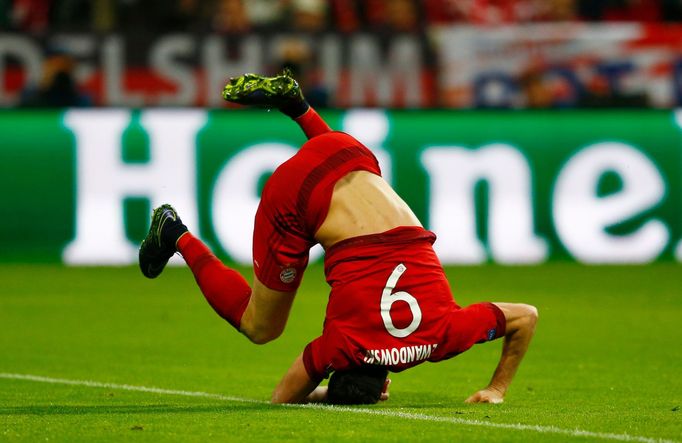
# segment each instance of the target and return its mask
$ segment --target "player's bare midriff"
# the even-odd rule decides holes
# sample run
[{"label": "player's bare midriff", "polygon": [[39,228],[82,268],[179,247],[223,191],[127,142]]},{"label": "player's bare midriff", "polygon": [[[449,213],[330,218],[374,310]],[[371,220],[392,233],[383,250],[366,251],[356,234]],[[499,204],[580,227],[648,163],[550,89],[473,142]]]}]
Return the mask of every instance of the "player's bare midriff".
[{"label": "player's bare midriff", "polygon": [[355,171],[346,175],[335,184],[327,216],[315,235],[316,240],[326,249],[338,242],[353,237],[381,233],[400,226],[421,226],[420,222],[407,204],[403,201],[383,178],[367,171]]}]

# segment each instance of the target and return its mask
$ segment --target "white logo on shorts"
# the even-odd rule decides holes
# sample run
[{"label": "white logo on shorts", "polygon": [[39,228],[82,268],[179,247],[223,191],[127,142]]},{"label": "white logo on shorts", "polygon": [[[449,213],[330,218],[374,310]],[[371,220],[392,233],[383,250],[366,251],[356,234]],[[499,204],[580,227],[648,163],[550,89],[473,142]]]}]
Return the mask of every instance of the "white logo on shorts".
[{"label": "white logo on shorts", "polygon": [[280,274],[280,279],[282,282],[287,284],[293,282],[296,277],[297,273],[296,269],[291,267],[282,270]]}]

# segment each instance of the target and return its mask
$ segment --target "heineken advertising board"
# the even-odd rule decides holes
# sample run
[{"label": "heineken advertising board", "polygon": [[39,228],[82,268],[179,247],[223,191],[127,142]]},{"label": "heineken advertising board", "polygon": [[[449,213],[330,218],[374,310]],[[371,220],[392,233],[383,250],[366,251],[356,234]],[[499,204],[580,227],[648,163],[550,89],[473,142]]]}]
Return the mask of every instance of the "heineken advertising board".
[{"label": "heineken advertising board", "polygon": [[[528,264],[570,259],[586,263],[642,263],[658,260],[682,260],[682,115],[672,111],[471,112],[356,110],[322,113],[332,127],[351,133],[377,153],[385,176],[428,228],[439,235],[435,247],[444,264],[475,264],[479,263]],[[138,245],[147,230],[151,208],[167,201],[175,206],[186,224],[224,258],[250,264],[253,220],[262,187],[271,172],[306,140],[294,122],[276,112],[192,109],[9,111],[0,112],[0,185],[4,196],[0,216],[0,261],[60,261],[73,265],[135,264]],[[323,253],[319,248],[313,250],[314,259]]]}]

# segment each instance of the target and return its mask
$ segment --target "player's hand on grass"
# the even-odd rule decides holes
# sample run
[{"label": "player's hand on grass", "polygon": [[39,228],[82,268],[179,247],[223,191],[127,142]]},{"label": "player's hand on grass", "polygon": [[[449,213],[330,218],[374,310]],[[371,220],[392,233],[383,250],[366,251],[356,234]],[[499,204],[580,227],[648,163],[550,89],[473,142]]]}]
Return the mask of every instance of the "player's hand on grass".
[{"label": "player's hand on grass", "polygon": [[504,395],[498,390],[494,388],[485,388],[475,393],[465,400],[465,403],[487,403],[498,404],[504,402]]}]

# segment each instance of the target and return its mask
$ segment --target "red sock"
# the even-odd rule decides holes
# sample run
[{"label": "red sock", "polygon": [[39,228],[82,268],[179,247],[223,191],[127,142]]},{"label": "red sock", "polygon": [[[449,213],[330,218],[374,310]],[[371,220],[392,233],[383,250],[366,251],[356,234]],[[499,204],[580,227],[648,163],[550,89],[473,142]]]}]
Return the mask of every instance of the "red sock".
[{"label": "red sock", "polygon": [[177,241],[177,248],[189,266],[204,296],[213,309],[239,331],[241,319],[249,301],[251,293],[251,288],[245,279],[237,272],[224,265],[209,249],[205,244],[188,232]]},{"label": "red sock", "polygon": [[316,136],[333,131],[327,124],[311,106],[305,113],[294,119],[299,125],[306,135],[308,139],[310,139]]}]

